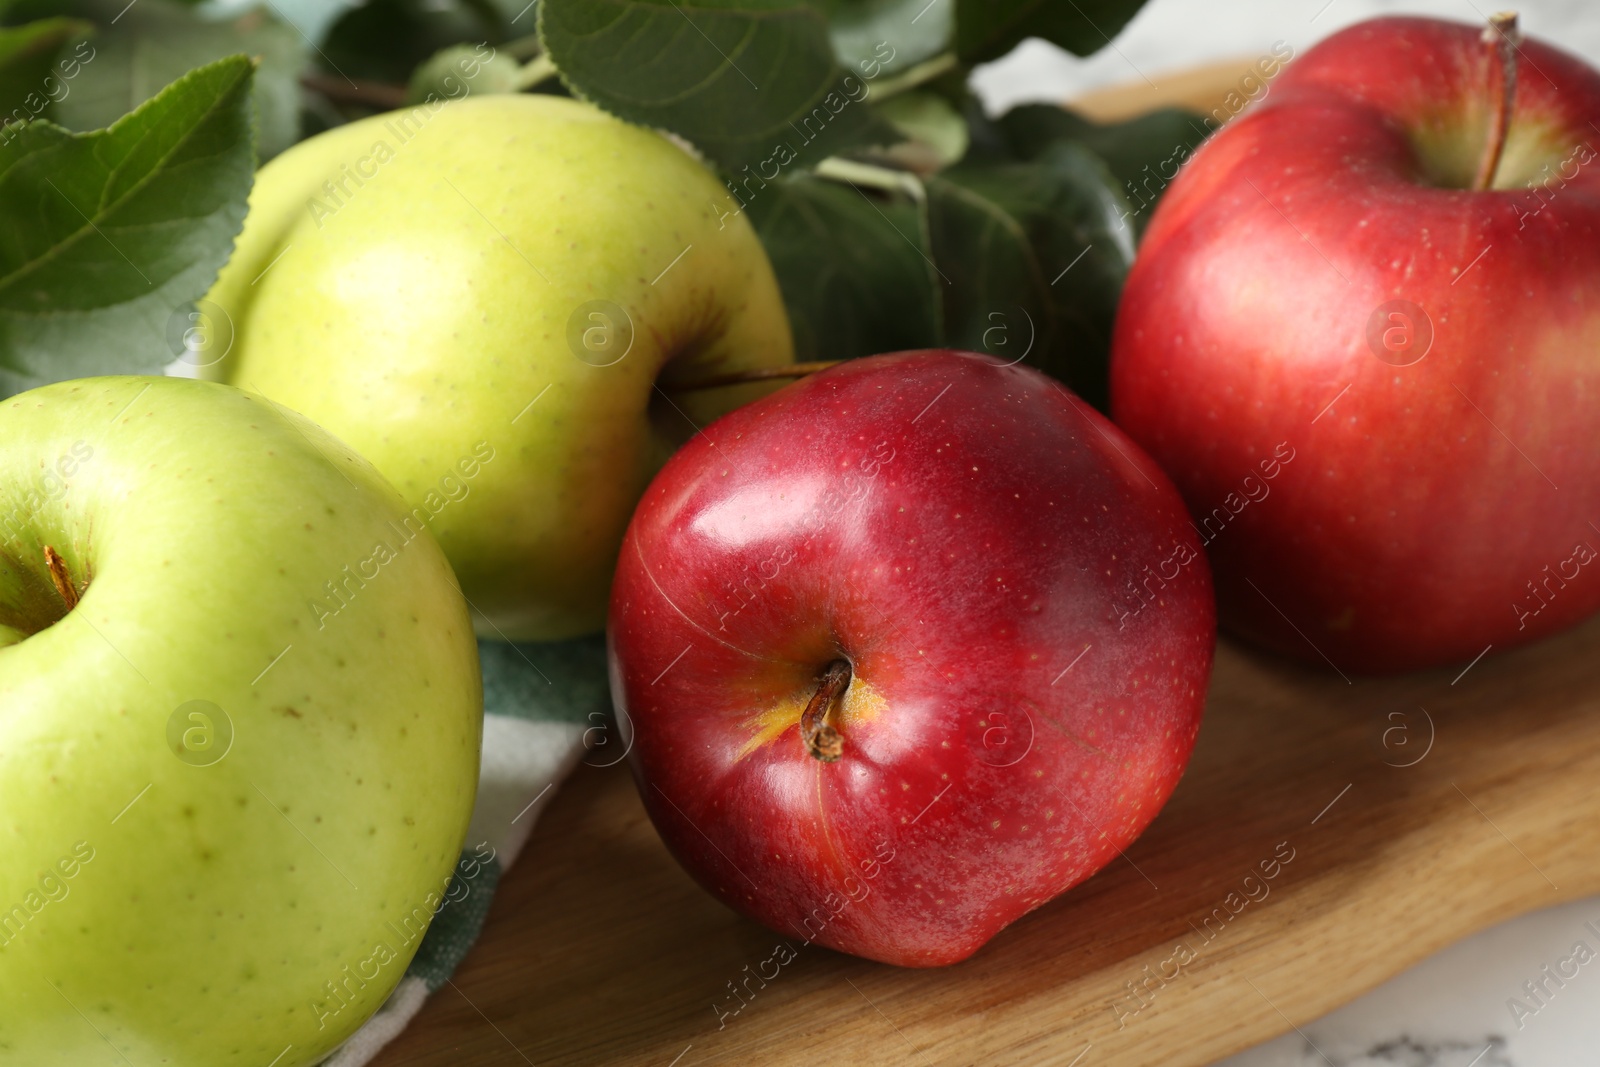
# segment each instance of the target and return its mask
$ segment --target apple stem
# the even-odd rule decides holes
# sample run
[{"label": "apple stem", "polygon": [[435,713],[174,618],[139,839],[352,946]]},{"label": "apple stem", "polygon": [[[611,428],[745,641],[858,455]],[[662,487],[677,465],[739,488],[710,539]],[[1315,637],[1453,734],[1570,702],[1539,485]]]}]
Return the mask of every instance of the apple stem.
[{"label": "apple stem", "polygon": [[1498,87],[1499,100],[1490,117],[1490,126],[1484,151],[1472,188],[1479,191],[1491,188],[1502,157],[1515,102],[1517,75],[1517,58],[1520,41],[1517,12],[1505,11],[1490,16],[1481,38],[1490,52],[1491,94]]},{"label": "apple stem", "polygon": [[665,384],[664,388],[670,392],[693,391],[786,378],[799,378],[827,369],[845,361],[835,360],[796,363],[784,366],[751,369],[697,380]]},{"label": "apple stem", "polygon": [[851,681],[852,671],[849,663],[843,659],[832,662],[820,675],[817,689],[803,712],[800,723],[802,739],[810,756],[825,762],[837,762],[842,752],[842,737],[838,730],[826,723],[827,714],[837,698],[847,689]]},{"label": "apple stem", "polygon": [[926,200],[925,187],[918,175],[904,170],[830,156],[818,162],[813,171],[816,176],[830,181],[873,190],[888,194],[904,194],[920,205]]},{"label": "apple stem", "polygon": [[69,612],[78,604],[79,595],[64,560],[52,546],[45,545],[43,550],[47,568],[55,587],[65,604]]},{"label": "apple stem", "polygon": [[545,53],[533,58],[521,67],[516,84],[519,90],[528,89],[559,73],[554,61]]},{"label": "apple stem", "polygon": [[953,52],[945,52],[912,67],[900,74],[885,78],[871,87],[868,92],[881,99],[886,99],[922,85],[960,67],[959,57]]},{"label": "apple stem", "polygon": [[391,110],[404,107],[409,100],[407,87],[365,80],[352,80],[309,72],[300,78],[300,85],[335,102],[357,104],[383,110]]},{"label": "apple stem", "polygon": [[525,62],[543,53],[543,47],[536,32],[510,40],[498,46],[498,50],[521,62]]}]

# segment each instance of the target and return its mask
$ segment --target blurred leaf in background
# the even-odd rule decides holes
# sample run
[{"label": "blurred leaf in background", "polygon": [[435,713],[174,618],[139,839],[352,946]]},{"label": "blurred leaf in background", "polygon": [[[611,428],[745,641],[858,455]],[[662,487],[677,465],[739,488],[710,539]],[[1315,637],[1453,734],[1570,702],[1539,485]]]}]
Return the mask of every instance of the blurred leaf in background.
[{"label": "blurred leaf in background", "polygon": [[[814,175],[786,173],[751,196],[748,170],[732,174],[730,188],[743,197],[777,271],[802,360],[839,359],[910,347],[947,344],[1028,363],[1065,381],[1093,404],[1106,406],[1110,334],[1138,233],[1162,188],[1206,131],[1191,115],[1172,110],[1105,127],[1051,105],[1026,105],[995,121],[987,118],[967,87],[965,63],[1002,56],[1027,35],[1040,35],[1083,55],[1099,50],[1141,7],[1139,0],[1064,5],[1022,2],[928,4],[926,0],[819,0],[836,53],[846,62],[876,61],[887,76],[874,83],[870,109],[905,138],[890,147],[850,143]],[[730,31],[718,56],[704,60],[727,79],[738,37]],[[620,33],[623,24],[600,19],[593,4],[585,8],[608,33]],[[545,0],[549,13],[573,0]],[[670,117],[657,123],[684,132]],[[661,96],[660,84],[640,95]],[[614,85],[618,74],[596,75]]]},{"label": "blurred leaf in background", "polygon": [[[1136,237],[1164,188],[1207,131],[1197,116],[1172,109],[1105,126],[1044,103],[1023,105],[994,120],[985,115],[967,85],[971,64],[1001,56],[1032,34],[1086,56],[1104,46],[1141,7],[1141,0],[542,0],[137,0],[0,0],[0,93],[78,130],[108,125],[189,68],[236,51],[261,57],[256,90],[263,156],[282,150],[302,135],[427,97],[522,91],[575,92],[625,120],[672,132],[696,147],[744,204],[775,265],[803,361],[844,358],[909,347],[952,344],[1034,364],[1103,406],[1111,324]],[[94,364],[83,343],[96,324],[139,303],[112,261],[97,264],[93,287],[44,272],[29,304],[16,304],[21,279],[43,268],[23,258],[1,279],[10,310],[61,307],[86,317],[81,330],[60,334],[62,367]],[[26,330],[10,319],[0,352],[19,376],[42,374],[44,314]],[[184,238],[196,264],[220,263],[233,234],[219,212]],[[131,347],[154,361],[163,357],[156,328]],[[30,145],[45,134],[22,121],[0,132]],[[168,309],[199,296],[161,290]]]},{"label": "blurred leaf in background", "polygon": [[835,60],[824,11],[807,0],[542,0],[539,6],[540,37],[566,83],[580,95],[628,121],[675,131],[729,173],[749,167],[769,177],[782,167],[813,165],[827,156],[858,145],[888,143],[899,137],[863,103],[870,88],[862,72],[846,70]]},{"label": "blurred leaf in background", "polygon": [[[320,43],[326,36],[327,28],[351,7],[360,5],[365,0],[271,0],[271,10],[282,19],[291,23],[311,42]],[[208,0],[207,8],[220,16],[241,13],[262,5],[263,0]]]},{"label": "blurred leaf in background", "polygon": [[882,352],[938,345],[942,336],[937,271],[928,253],[924,222],[917,202],[910,195],[882,196],[836,181],[803,173],[788,181],[773,182],[750,197],[748,210],[776,271],[795,336],[796,361],[847,359]]},{"label": "blurred leaf in background", "polygon": [[1202,115],[1176,108],[1159,109],[1121,123],[1098,124],[1064,108],[1042,104],[1026,104],[1011,109],[995,123],[1007,153],[1016,160],[1033,160],[1063,143],[1077,143],[1096,153],[1105,161],[1132,207],[1136,233],[1141,234],[1161,193],[1176,176],[1178,169],[1208,135]]},{"label": "blurred leaf in background", "polygon": [[[850,70],[863,71],[862,63],[882,62],[881,74],[896,74],[936,56],[948,47],[952,25],[954,8],[950,0],[836,0],[822,0],[829,22],[829,32],[837,59]],[[892,59],[883,60],[879,50],[886,42],[893,51]]]},{"label": "blurred leaf in background", "polygon": [[79,137],[45,120],[10,129],[0,148],[0,397],[54,381],[106,373],[154,373],[174,358],[193,303],[205,293],[228,256],[243,221],[254,169],[251,59],[237,55],[190,72],[107,129]]},{"label": "blurred leaf in background", "polygon": [[948,346],[988,353],[1009,362],[1024,362],[1064,381],[1088,401],[1105,407],[1110,334],[1121,289],[1134,254],[1131,209],[1102,160],[1083,146],[1062,142],[1031,161],[967,162],[923,179],[900,174],[890,187],[872,185],[895,172],[846,162],[830,164],[821,175],[802,174],[747,193],[749,212],[773,262],[795,333],[797,360],[843,359],[906,348]]},{"label": "blurred leaf in background", "polygon": [[1107,402],[1107,365],[1116,306],[1134,253],[1133,232],[1125,218],[1131,211],[1105,164],[1083,146],[1067,143],[1054,146],[1032,162],[962,165],[927,179],[929,229],[934,260],[949,281],[944,298],[945,343],[1028,364],[1063,380],[1085,399],[1104,410]]},{"label": "blurred leaf in background", "polygon": [[970,135],[966,118],[943,96],[931,91],[913,90],[895,95],[875,106],[877,114],[896,128],[907,140],[876,151],[873,155],[919,173],[927,173],[956,162],[967,153]]},{"label": "blurred leaf in background", "polygon": [[1107,46],[1143,5],[1144,0],[956,0],[955,33],[956,50],[964,62],[974,63],[998,59],[1028,37],[1041,37],[1079,56],[1087,56]]},{"label": "blurred leaf in background", "polygon": [[263,6],[220,17],[201,5],[173,0],[141,0],[131,5],[125,0],[15,0],[0,10],[0,18],[9,26],[52,15],[67,15],[93,24],[92,55],[56,107],[54,119],[72,130],[92,130],[106,127],[194,68],[229,55],[243,54],[260,58],[255,91],[262,158],[269,158],[300,139],[300,92],[298,81],[311,47],[296,29],[278,19],[269,7]]},{"label": "blurred leaf in background", "polygon": [[83,54],[93,54],[92,48],[81,54],[64,55],[68,42],[80,41],[94,30],[91,24],[77,19],[54,17],[0,30],[0,125],[52,117],[55,103],[69,94]]},{"label": "blurred leaf in background", "polygon": [[[410,83],[416,68],[450,45],[483,43],[497,45],[515,37],[535,34],[535,11],[521,14],[491,0],[372,0],[347,11],[335,21],[320,44],[319,67],[339,77],[404,86]],[[516,8],[528,8],[526,1]]]}]

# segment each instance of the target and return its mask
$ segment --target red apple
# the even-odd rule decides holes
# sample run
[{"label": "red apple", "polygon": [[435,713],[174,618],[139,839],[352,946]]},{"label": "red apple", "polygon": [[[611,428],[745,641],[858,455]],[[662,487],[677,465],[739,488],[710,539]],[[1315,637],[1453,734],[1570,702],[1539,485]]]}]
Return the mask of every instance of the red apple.
[{"label": "red apple", "polygon": [[[1600,74],[1572,56],[1530,40],[1516,52],[1482,41],[1477,26],[1395,17],[1363,23],[1333,36],[1290,65],[1265,100],[1203,145],[1166,193],[1147,230],[1118,312],[1112,371],[1112,417],[1175,478],[1209,547],[1224,627],[1284,653],[1344,670],[1388,671],[1469,659],[1567,626],[1600,607],[1600,455],[1595,440],[1600,354]],[[1515,74],[1514,106],[1503,123],[1504,149],[1488,188],[1471,188],[1492,151],[1506,70]]]},{"label": "red apple", "polygon": [[609,630],[616,707],[634,729],[633,766],[648,813],[678,860],[716,897],[788,937],[791,951],[810,941],[896,965],[933,966],[965,959],[1008,923],[1093,874],[1148,825],[1176,784],[1194,743],[1212,657],[1215,621],[1208,566],[1176,492],[1154,463],[1098,413],[1041,373],[967,353],[928,350],[855,360],[806,379],[715,422],[666,464],[632,519],[615,579]]}]

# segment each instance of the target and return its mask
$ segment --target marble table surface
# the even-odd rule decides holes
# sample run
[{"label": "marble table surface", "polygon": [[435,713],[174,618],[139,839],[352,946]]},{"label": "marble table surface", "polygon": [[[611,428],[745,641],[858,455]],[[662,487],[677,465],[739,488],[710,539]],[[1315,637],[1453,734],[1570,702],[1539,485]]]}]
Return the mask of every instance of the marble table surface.
[{"label": "marble table surface", "polygon": [[[1225,1061],[1217,1067],[1561,1067],[1600,1064],[1600,898],[1593,898],[1517,918],[1451,947],[1325,1017]],[[974,83],[992,113],[1024,101],[1058,101],[1101,88],[1143,81],[1159,85],[1165,72],[1266,52],[1276,41],[1286,41],[1300,54],[1320,38],[1348,24],[1380,14],[1423,14],[1478,22],[1501,5],[1477,7],[1478,0],[1426,0],[1393,4],[1372,0],[1151,0],[1114,44],[1089,59],[1079,59],[1043,42],[1029,41],[1011,55],[976,72]],[[1550,39],[1600,65],[1600,0],[1530,0],[1516,5],[1525,32]]]},{"label": "marble table surface", "polygon": [[1225,1060],[1219,1067],[1487,1067],[1561,1067],[1600,1064],[1600,932],[1600,897],[1525,915],[1458,943],[1327,1016],[1275,1040]]}]

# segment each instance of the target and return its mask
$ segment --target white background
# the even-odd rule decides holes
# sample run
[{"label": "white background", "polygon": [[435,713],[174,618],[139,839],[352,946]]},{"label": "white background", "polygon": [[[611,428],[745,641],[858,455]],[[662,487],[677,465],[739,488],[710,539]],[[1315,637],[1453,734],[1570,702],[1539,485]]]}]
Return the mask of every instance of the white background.
[{"label": "white background", "polygon": [[1130,83],[1161,85],[1163,74],[1208,63],[1242,57],[1250,60],[1268,51],[1275,41],[1286,41],[1299,55],[1321,38],[1353,23],[1378,15],[1419,14],[1480,24],[1503,5],[1518,10],[1522,30],[1600,64],[1600,0],[1535,0],[1520,4],[1500,0],[1422,0],[1389,3],[1370,0],[1151,0],[1108,48],[1082,60],[1039,40],[1028,41],[1003,60],[978,69],[972,83],[992,113],[1024,101],[1062,101],[1090,90]]}]

